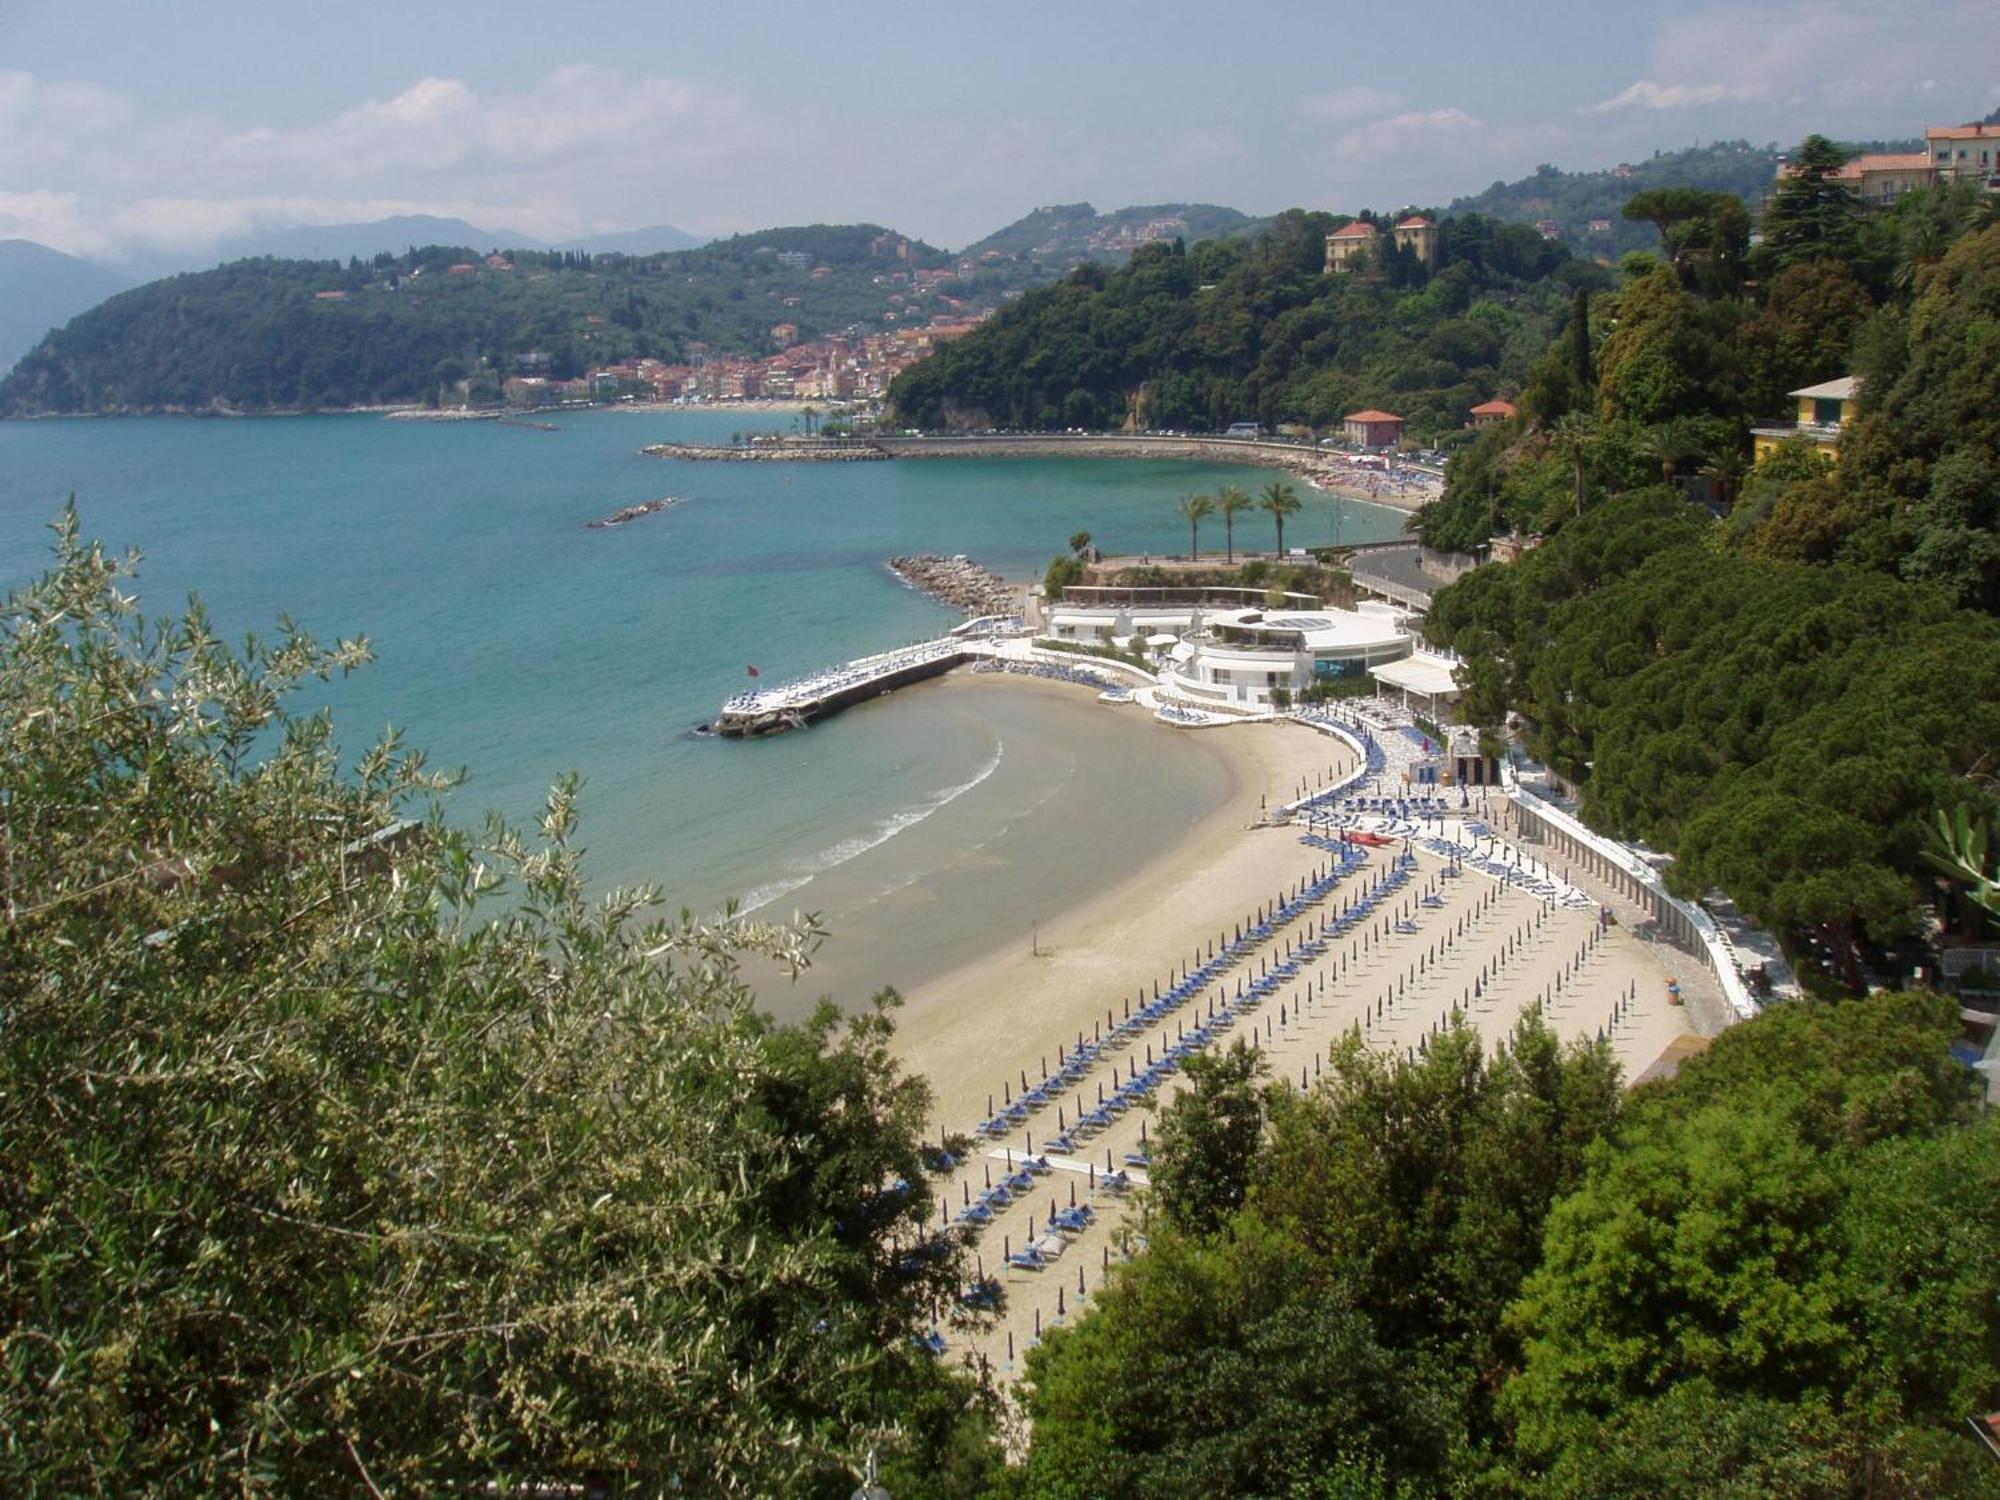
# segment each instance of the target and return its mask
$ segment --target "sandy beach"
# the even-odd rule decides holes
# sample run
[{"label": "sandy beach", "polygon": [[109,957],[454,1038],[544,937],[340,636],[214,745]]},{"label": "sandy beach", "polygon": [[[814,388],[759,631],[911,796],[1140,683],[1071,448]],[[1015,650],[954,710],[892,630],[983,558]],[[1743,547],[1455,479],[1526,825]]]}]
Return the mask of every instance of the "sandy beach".
[{"label": "sandy beach", "polygon": [[[1336,871],[1338,856],[1303,842],[1296,826],[1260,826],[1265,810],[1352,768],[1355,756],[1340,741],[1297,723],[1249,723],[1197,731],[1225,752],[1235,782],[1225,803],[1162,856],[1041,928],[1036,940],[967,964],[913,990],[898,1021],[898,1049],[907,1066],[931,1079],[936,1103],[933,1133],[974,1134],[975,1145],[943,1189],[950,1219],[969,1239],[979,1268],[1004,1288],[1006,1311],[984,1329],[941,1329],[949,1356],[986,1358],[1002,1381],[1017,1377],[1037,1332],[1074,1315],[1120,1263],[1133,1217],[1121,1170],[1140,1189],[1150,1109],[1136,1106],[1079,1132],[1077,1123],[1212,1013],[1288,958],[1299,966],[1255,1009],[1239,1009],[1228,1035],[1255,1036],[1274,1080],[1310,1088],[1336,1038],[1358,1023],[1371,1044],[1407,1054],[1460,1006],[1492,1045],[1511,1032],[1525,1006],[1537,1005],[1563,1036],[1608,1036],[1630,1079],[1690,1034],[1688,1011],[1668,1002],[1667,979],[1691,983],[1690,965],[1587,909],[1566,907],[1423,853],[1399,863],[1397,849],[1373,849],[1183,1006],[1142,1033],[1111,1039],[1112,1026],[1256,917]],[[973,1133],[1031,1088],[1047,1095],[991,1135]],[[1017,1184],[983,1224],[962,1218],[994,1184]],[[1048,1256],[1039,1267],[1009,1266],[1009,1257],[1034,1243]],[[1076,1135],[1068,1155],[1046,1144],[1062,1131]],[[1180,1088],[1177,1074],[1157,1090],[1156,1107]],[[1073,1208],[1087,1209],[1086,1221],[1051,1227]],[[1031,1156],[1046,1159],[1029,1180],[1016,1175]],[[1324,951],[1301,957],[1297,945],[1320,937]],[[1072,1078],[1041,1089],[1068,1065]]]}]

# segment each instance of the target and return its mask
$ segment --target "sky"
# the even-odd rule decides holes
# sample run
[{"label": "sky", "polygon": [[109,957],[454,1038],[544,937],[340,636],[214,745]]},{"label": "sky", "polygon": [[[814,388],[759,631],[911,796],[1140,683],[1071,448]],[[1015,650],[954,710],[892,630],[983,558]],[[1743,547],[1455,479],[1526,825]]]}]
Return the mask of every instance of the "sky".
[{"label": "sky", "polygon": [[624,0],[306,5],[296,0],[0,0],[0,238],[21,237],[101,261],[200,250],[257,229],[431,212],[550,240],[667,223],[704,236],[808,222],[877,222],[954,250],[1046,203],[1217,202],[1251,212],[1435,205],[1549,164],[1586,170],[1718,138],[1791,143],[1811,131],[1852,139],[1916,135],[1925,124],[1973,120],[2000,104],[2000,5],[1990,0],[1544,0],[1363,4],[1326,0],[1220,5],[1169,0],[1011,0],[995,5]]}]

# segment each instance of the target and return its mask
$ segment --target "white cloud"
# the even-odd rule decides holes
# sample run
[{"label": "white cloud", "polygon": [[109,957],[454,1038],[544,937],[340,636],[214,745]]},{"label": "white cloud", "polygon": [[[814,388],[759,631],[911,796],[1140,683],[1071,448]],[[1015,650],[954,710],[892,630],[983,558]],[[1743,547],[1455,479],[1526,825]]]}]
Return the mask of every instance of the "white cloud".
[{"label": "white cloud", "polygon": [[1583,114],[1600,114],[1636,107],[1658,110],[1674,109],[1715,104],[1734,97],[1730,89],[1720,84],[1661,84],[1649,79],[1641,79],[1616,95],[1583,108]]},{"label": "white cloud", "polygon": [[[1623,90],[1583,110],[1587,115],[1629,110],[1680,110],[1727,105],[1762,109],[1789,127],[1823,128],[1835,134],[1885,126],[1905,110],[1913,113],[1905,128],[1919,128],[1926,100],[1939,96],[1938,69],[1948,59],[2000,56],[2000,8],[1970,0],[1909,0],[1893,6],[1874,0],[1733,0],[1727,4],[1708,3],[1665,22],[1652,39],[1642,76]],[[1842,108],[1867,110],[1866,118],[1840,116]]]},{"label": "white cloud", "polygon": [[1373,115],[1380,116],[1403,102],[1400,94],[1371,85],[1356,84],[1309,96],[1299,102],[1296,111],[1301,119],[1337,123]]},{"label": "white cloud", "polygon": [[1483,128],[1483,121],[1458,107],[1443,107],[1425,111],[1405,111],[1346,131],[1333,142],[1332,153],[1337,160],[1348,163],[1379,164],[1413,151],[1426,148],[1420,144],[1449,134],[1464,137]]}]

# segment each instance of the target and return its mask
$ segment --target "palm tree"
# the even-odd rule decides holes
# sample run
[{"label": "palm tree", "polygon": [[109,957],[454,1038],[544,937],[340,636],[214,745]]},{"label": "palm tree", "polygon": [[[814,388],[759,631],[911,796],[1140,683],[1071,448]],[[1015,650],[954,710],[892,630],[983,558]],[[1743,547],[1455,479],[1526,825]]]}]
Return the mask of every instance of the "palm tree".
[{"label": "palm tree", "polygon": [[1690,437],[1678,424],[1668,423],[1646,429],[1636,444],[1637,451],[1660,465],[1663,483],[1671,485],[1676,481],[1681,461],[1698,455],[1698,450]]},{"label": "palm tree", "polygon": [[1213,498],[1204,494],[1189,494],[1181,499],[1178,506],[1179,513],[1191,526],[1191,560],[1198,560],[1198,527],[1200,522],[1215,512],[1215,502]]},{"label": "palm tree", "polygon": [[1250,495],[1239,486],[1233,484],[1224,487],[1216,496],[1216,507],[1225,524],[1227,562],[1233,566],[1233,516],[1253,507],[1254,503]]},{"label": "palm tree", "polygon": [[1258,507],[1272,515],[1276,526],[1277,555],[1281,561],[1284,557],[1283,530],[1286,517],[1298,513],[1303,505],[1293,486],[1283,480],[1275,480],[1264,487]]},{"label": "palm tree", "polygon": [[1732,505],[1737,490],[1747,470],[1746,460],[1741,452],[1733,447],[1721,447],[1710,454],[1700,471],[1702,476],[1710,480],[1715,486],[1717,497],[1725,508]]},{"label": "palm tree", "polygon": [[1581,516],[1586,496],[1587,463],[1597,444],[1597,427],[1594,419],[1580,412],[1571,412],[1564,415],[1551,430],[1552,440],[1558,452],[1563,453],[1573,465],[1576,515]]}]

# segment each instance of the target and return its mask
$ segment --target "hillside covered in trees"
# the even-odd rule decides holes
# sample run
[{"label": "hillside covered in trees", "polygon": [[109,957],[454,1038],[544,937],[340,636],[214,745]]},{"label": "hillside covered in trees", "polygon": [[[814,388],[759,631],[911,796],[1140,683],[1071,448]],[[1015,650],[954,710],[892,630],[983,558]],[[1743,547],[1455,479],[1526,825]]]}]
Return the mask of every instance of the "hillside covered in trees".
[{"label": "hillside covered in trees", "polygon": [[1181,237],[1188,243],[1243,234],[1253,229],[1257,221],[1234,209],[1218,205],[1178,203],[1134,206],[1101,214],[1089,202],[1043,206],[965,248],[961,255],[975,260],[990,254],[1043,261],[1053,268],[1066,269],[1072,258],[1120,261],[1135,248],[1140,236]]},{"label": "hillside covered in trees", "polygon": [[1328,275],[1324,268],[1324,236],[1344,220],[1294,209],[1278,216],[1255,238],[1145,246],[1121,269],[1081,266],[1065,282],[1024,295],[977,329],[898,376],[890,398],[900,420],[922,427],[1219,429],[1236,420],[1328,426],[1359,406],[1382,406],[1406,416],[1417,433],[1457,430],[1469,407],[1521,381],[1562,318],[1575,288],[1608,285],[1608,275],[1526,229],[1467,215],[1445,221],[1434,274],[1408,255],[1386,254],[1380,275]]},{"label": "hillside covered in trees", "polygon": [[[1512,527],[1544,538],[1514,564],[1478,569],[1436,598],[1430,632],[1465,655],[1466,713],[1486,725],[1517,715],[1529,746],[1578,787],[1592,824],[1670,851],[1669,883],[1694,896],[1718,887],[1786,937],[1830,987],[1858,989],[1876,964],[1893,974],[1923,960],[1893,953],[1924,930],[1934,895],[1931,830],[1939,810],[1985,824],[2000,806],[1990,757],[2000,734],[2000,428],[1990,394],[2000,386],[2000,228],[1988,197],[1947,187],[1909,195],[1890,213],[1865,219],[1831,174],[1843,153],[1814,137],[1797,154],[1808,169],[1786,183],[1763,214],[1763,243],[1751,249],[1742,205],[1725,194],[1649,194],[1631,207],[1660,223],[1669,257],[1628,262],[1623,286],[1590,298],[1534,367],[1517,419],[1485,432],[1452,462],[1444,495],[1419,517],[1427,542],[1467,550]],[[1852,373],[1860,378],[1860,415],[1841,429],[1836,464],[1797,435],[1752,467],[1749,426],[1764,414],[1788,427],[1785,391]]]},{"label": "hillside covered in trees", "polygon": [[[805,338],[880,320],[895,307],[924,305],[908,272],[947,263],[941,252],[870,225],[774,229],[657,257],[515,250],[490,267],[486,253],[440,246],[346,263],[259,259],[167,278],[113,297],[48,336],[0,385],[0,415],[209,409],[294,410],[415,401],[442,385],[483,373],[489,383],[513,373],[515,357],[535,352],[549,356],[542,373],[569,379],[592,367],[638,356],[680,363],[697,342],[721,351],[772,352],[772,326],[793,323]],[[998,297],[1003,277],[995,271],[982,295]],[[981,296],[977,288],[954,284],[953,292]]]}]

